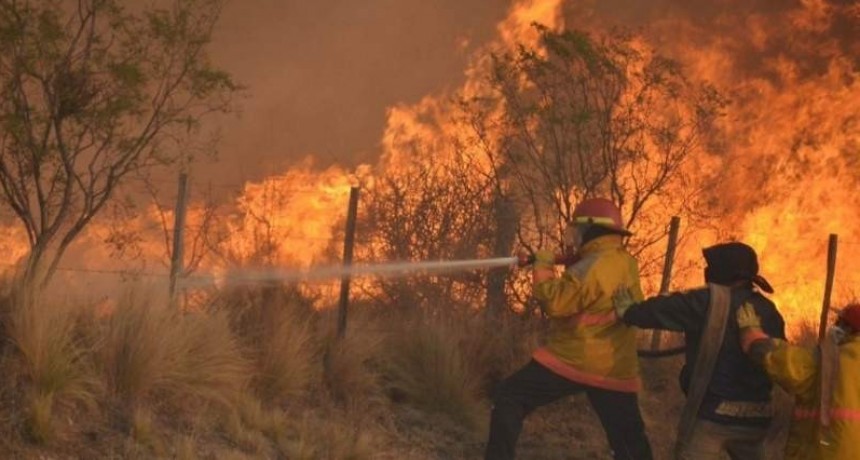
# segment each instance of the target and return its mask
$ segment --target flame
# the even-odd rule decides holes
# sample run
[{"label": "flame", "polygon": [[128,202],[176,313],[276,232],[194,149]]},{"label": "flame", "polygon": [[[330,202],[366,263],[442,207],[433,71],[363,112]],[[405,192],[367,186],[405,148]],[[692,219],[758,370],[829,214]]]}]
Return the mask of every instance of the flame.
[{"label": "flame", "polygon": [[512,49],[521,44],[531,47],[537,45],[539,37],[531,24],[538,23],[554,30],[562,29],[563,25],[562,8],[563,4],[562,0],[523,0],[513,4],[507,16],[497,27],[500,38],[501,45],[508,49]]},{"label": "flame", "polygon": [[[701,284],[701,247],[727,240],[743,240],[758,250],[762,272],[778,290],[774,297],[789,322],[816,322],[823,297],[828,233],[839,233],[840,241],[834,304],[848,300],[860,290],[860,279],[855,261],[860,255],[860,197],[853,192],[860,183],[860,81],[858,73],[856,40],[838,38],[838,27],[847,15],[860,23],[860,7],[837,7],[823,0],[807,0],[794,8],[750,14],[745,10],[722,12],[710,24],[679,14],[649,23],[647,30],[634,39],[634,46],[646,52],[651,46],[680,60],[691,79],[715,83],[732,101],[709,150],[691,159],[687,167],[695,185],[709,191],[704,202],[712,204],[707,213],[718,215],[711,230],[688,231],[675,266],[699,268],[679,272],[673,285],[682,288]],[[442,96],[425,98],[416,105],[391,108],[384,140],[385,164],[394,172],[417,146],[437,155],[445,151],[445,139],[457,138],[456,126],[448,122],[454,110]],[[517,1],[507,18],[499,24],[499,41],[493,46],[509,49],[517,43],[534,46],[537,39],[530,25],[534,20],[557,30],[566,24],[563,1]],[[468,79],[459,93],[469,96],[482,94],[482,61],[478,57],[466,72]],[[587,14],[568,22],[583,28],[608,27],[612,20]],[[668,222],[671,216],[662,214],[659,206],[651,206],[649,219]],[[658,285],[653,276],[647,284]],[[791,39],[796,32],[804,38]]]},{"label": "flame", "polygon": [[[745,241],[759,251],[762,272],[777,288],[774,298],[789,322],[816,322],[823,300],[828,233],[840,234],[835,293],[837,304],[856,296],[860,281],[856,261],[860,255],[860,197],[854,191],[860,183],[860,86],[856,41],[840,39],[840,27],[853,16],[855,28],[860,21],[856,6],[852,11],[822,0],[808,0],[779,12],[767,11],[744,16],[744,12],[724,12],[713,22],[719,26],[698,24],[676,17],[654,24],[655,36],[685,36],[665,46],[683,62],[693,77],[713,82],[733,100],[721,125],[722,145],[711,158],[700,158],[697,167],[710,163],[708,170],[720,172],[702,180],[711,183],[712,200],[725,216],[717,223],[721,231],[706,240],[731,238]],[[731,33],[715,33],[714,29],[732,28]],[[690,251],[684,257],[698,257],[698,253]]]},{"label": "flame", "polygon": [[[680,61],[690,79],[716,84],[731,101],[707,150],[688,161],[689,186],[706,189],[707,214],[719,216],[708,229],[687,228],[677,256],[675,289],[701,285],[701,247],[733,238],[747,242],[759,251],[762,273],[777,289],[774,299],[791,323],[816,320],[823,294],[828,233],[839,233],[840,242],[836,281],[836,304],[860,292],[860,195],[853,192],[860,186],[860,42],[852,32],[860,21],[860,7],[824,0],[809,0],[778,6],[728,0],[716,11],[700,12],[682,0],[668,0],[661,3],[677,7],[637,28],[634,45],[643,52],[655,49]],[[336,166],[319,170],[310,159],[278,175],[245,184],[220,214],[220,257],[213,255],[201,263],[207,269],[225,269],[230,263],[290,265],[304,268],[326,257],[337,259],[331,248],[341,235],[333,225],[344,218],[350,187],[358,182],[372,187],[375,177],[394,176],[431,162],[462,161],[472,140],[457,119],[458,109],[451,96],[479,97],[489,90],[485,81],[489,53],[539,45],[533,21],[558,31],[567,26],[594,30],[607,29],[616,23],[611,14],[599,13],[600,2],[566,2],[562,0],[517,0],[497,26],[497,39],[478,50],[465,72],[465,83],[454,92],[429,95],[414,104],[397,104],[388,109],[379,164],[350,171]],[[161,211],[153,208],[127,221],[128,227],[146,235],[139,251],[164,267],[164,240],[150,228],[160,221]],[[26,252],[23,235],[2,227],[2,250],[18,258]],[[90,267],[115,264],[106,249],[90,249],[82,258]],[[84,246],[98,246],[107,228],[97,222],[82,241]],[[671,216],[657,204],[647,209],[651,222],[668,222]],[[199,203],[192,206],[188,228],[200,226],[205,212]],[[642,8],[631,0],[613,0],[608,4]],[[659,285],[656,275],[646,280],[649,286]],[[486,142],[497,141],[491,132]],[[172,222],[172,211],[164,213]],[[493,107],[498,114],[506,108]]]}]

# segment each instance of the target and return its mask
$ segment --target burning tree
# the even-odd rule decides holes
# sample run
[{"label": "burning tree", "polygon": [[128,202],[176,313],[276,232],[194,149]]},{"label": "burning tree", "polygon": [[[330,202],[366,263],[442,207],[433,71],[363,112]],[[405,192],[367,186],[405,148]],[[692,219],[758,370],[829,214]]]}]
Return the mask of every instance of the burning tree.
[{"label": "burning tree", "polygon": [[[535,24],[539,39],[534,46],[521,45],[515,51],[492,55],[477,64],[470,75],[479,77],[466,86],[458,106],[427,99],[409,110],[396,109],[389,114],[389,130],[384,141],[389,170],[366,201],[364,215],[372,215],[363,233],[371,236],[369,259],[419,260],[510,255],[518,239],[521,245],[561,246],[561,235],[579,200],[600,194],[611,198],[624,209],[628,225],[638,232],[632,248],[641,256],[664,236],[670,212],[693,217],[700,190],[689,182],[685,170],[686,159],[701,150],[724,103],[713,87],[687,80],[678,64],[658,55],[634,38],[618,34],[595,39],[579,31],[556,32]],[[510,295],[519,293],[518,278],[505,271],[493,271],[487,276],[440,277],[419,287],[404,279],[382,284],[374,291],[388,295],[388,303],[426,304],[429,296],[448,305],[455,299],[474,306],[484,300],[489,310],[497,311],[512,303]],[[660,206],[659,213],[646,212]]]},{"label": "burning tree", "polygon": [[700,191],[688,184],[684,175],[685,160],[701,148],[724,102],[713,87],[687,80],[677,63],[660,56],[633,38],[618,34],[595,39],[580,31],[555,32],[537,24],[541,45],[535,49],[522,46],[516,51],[492,56],[488,91],[463,101],[467,119],[475,134],[476,155],[486,155],[494,166],[496,178],[520,209],[519,239],[524,246],[537,241],[542,245],[554,244],[559,248],[562,231],[571,219],[574,207],[581,199],[593,196],[609,196],[623,209],[629,227],[637,230],[633,250],[640,253],[664,237],[667,222],[647,220],[645,210],[658,206],[664,209],[656,215],[667,216],[667,210],[688,215]]},{"label": "burning tree", "polygon": [[[370,236],[361,246],[361,258],[384,261],[412,261],[457,260],[488,257],[493,239],[494,225],[487,209],[492,204],[491,183],[475,175],[475,165],[447,158],[421,155],[414,151],[410,158],[401,160],[394,172],[377,179],[368,192],[362,206],[361,234]],[[479,303],[485,292],[486,277],[477,273],[462,272],[454,274],[421,275],[406,278],[378,279],[371,284],[368,294],[382,304],[409,307],[444,305],[448,309],[473,306]]]},{"label": "burning tree", "polygon": [[229,75],[210,64],[205,52],[223,0],[173,0],[167,9],[153,8],[130,14],[116,0],[79,0],[73,8],[69,3],[55,0],[24,1],[0,0],[0,137],[0,187],[9,207],[26,231],[30,249],[22,274],[24,283],[46,285],[67,248],[108,202],[129,174],[175,162],[181,157],[175,146],[199,129],[201,116],[230,109],[231,96],[238,88]]}]

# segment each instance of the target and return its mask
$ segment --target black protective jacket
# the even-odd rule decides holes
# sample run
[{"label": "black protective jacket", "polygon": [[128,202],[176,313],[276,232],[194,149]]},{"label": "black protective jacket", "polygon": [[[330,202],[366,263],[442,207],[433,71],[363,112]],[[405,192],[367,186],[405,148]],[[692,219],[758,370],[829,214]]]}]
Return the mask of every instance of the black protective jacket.
[{"label": "black protective jacket", "polygon": [[[737,323],[735,317],[737,310],[746,303],[752,304],[762,321],[762,330],[771,337],[785,338],[784,320],[772,302],[751,287],[732,288],[731,302],[724,340],[716,362],[712,377],[699,412],[699,417],[716,423],[761,426],[768,424],[770,420],[768,412],[772,386],[769,378],[763,370],[747,357],[741,348]],[[688,389],[706,320],[710,297],[708,287],[665,296],[653,297],[631,307],[624,316],[625,323],[642,328],[670,330],[684,333],[687,345],[686,360],[680,376],[680,385],[686,395]]]}]

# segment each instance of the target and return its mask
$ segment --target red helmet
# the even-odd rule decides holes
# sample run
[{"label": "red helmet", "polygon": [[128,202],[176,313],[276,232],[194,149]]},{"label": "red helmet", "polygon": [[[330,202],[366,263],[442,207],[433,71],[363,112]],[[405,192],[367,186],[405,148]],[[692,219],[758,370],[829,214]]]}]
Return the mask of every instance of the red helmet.
[{"label": "red helmet", "polygon": [[854,333],[860,333],[860,304],[850,304],[841,310],[839,314],[839,321],[843,322],[847,325],[852,328]]},{"label": "red helmet", "polygon": [[614,230],[625,235],[633,234],[625,229],[619,208],[610,200],[603,198],[592,198],[584,200],[577,205],[573,214],[573,224],[588,224],[600,226]]}]

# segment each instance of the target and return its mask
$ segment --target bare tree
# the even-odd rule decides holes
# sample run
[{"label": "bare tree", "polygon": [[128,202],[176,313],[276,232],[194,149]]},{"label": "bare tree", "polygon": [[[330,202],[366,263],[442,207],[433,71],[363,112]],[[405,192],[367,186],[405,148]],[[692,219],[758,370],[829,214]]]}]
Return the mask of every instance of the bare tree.
[{"label": "bare tree", "polygon": [[[702,147],[715,117],[719,116],[724,101],[712,87],[687,81],[678,65],[645,48],[630,37],[617,34],[596,39],[577,31],[556,32],[535,24],[541,35],[540,49],[521,48],[515,52],[493,56],[488,93],[463,102],[479,150],[496,166],[497,178],[517,202],[522,216],[519,238],[522,244],[554,245],[560,248],[563,229],[571,220],[575,204],[585,197],[604,196],[613,199],[623,210],[628,226],[638,231],[632,245],[639,253],[664,238],[667,222],[662,220],[672,212],[683,213],[695,201],[698,190],[686,186],[683,166],[688,157]],[[659,202],[664,208],[657,222],[645,211]]]},{"label": "bare tree", "polygon": [[[685,205],[696,198],[696,189],[683,187],[685,160],[700,148],[723,102],[713,88],[688,82],[674,63],[641,49],[628,37],[614,36],[596,40],[577,32],[556,33],[536,25],[543,36],[540,50],[521,48],[516,53],[494,56],[487,70],[487,92],[462,101],[460,113],[442,112],[421,118],[428,131],[440,133],[428,142],[420,136],[400,138],[398,164],[374,183],[362,203],[360,234],[364,240],[359,255],[366,260],[437,260],[510,255],[517,238],[523,244],[561,247],[561,234],[579,199],[597,195],[609,196],[624,209],[628,225],[639,231],[633,247],[640,253],[662,238],[667,221],[652,220],[651,205],[674,206],[682,215]],[[520,285],[525,279],[510,270],[376,280],[368,291],[384,304],[398,306],[438,305],[476,307],[483,303],[498,312],[501,306],[527,305]]]},{"label": "bare tree", "polygon": [[175,161],[180,155],[172,147],[198,129],[201,116],[230,109],[231,96],[239,88],[226,73],[212,66],[207,58],[206,49],[223,0],[173,0],[167,9],[149,8],[138,14],[129,13],[115,0],[80,0],[74,3],[55,0],[0,0],[0,127],[0,190],[26,232],[31,250],[21,276],[28,285],[46,286],[67,248],[95,216],[107,205],[117,188],[130,173]]},{"label": "bare tree", "polygon": [[[475,173],[475,167],[458,154],[450,152],[438,152],[427,156],[416,152],[406,160],[407,164],[398,164],[396,174],[387,174],[376,182],[365,195],[360,213],[359,232],[362,240],[357,255],[365,261],[412,261],[459,260],[492,256],[494,228],[492,209],[494,196],[491,183]],[[382,304],[403,307],[419,307],[423,306],[453,308],[479,305],[486,294],[487,276],[485,272],[475,271],[449,274],[417,275],[405,278],[379,279],[372,283],[368,293]]]}]

